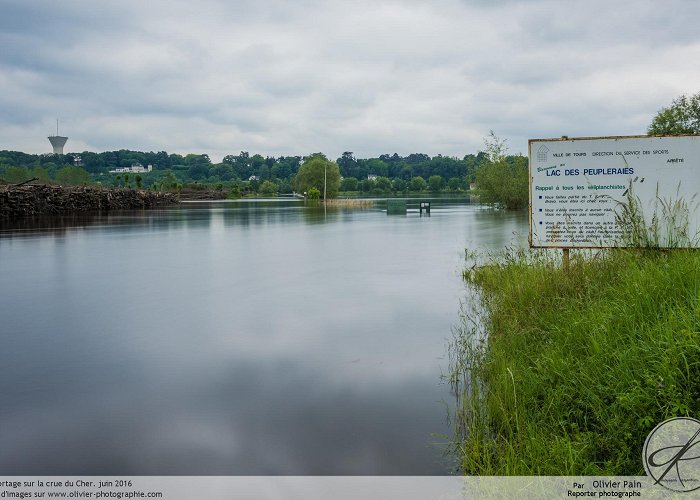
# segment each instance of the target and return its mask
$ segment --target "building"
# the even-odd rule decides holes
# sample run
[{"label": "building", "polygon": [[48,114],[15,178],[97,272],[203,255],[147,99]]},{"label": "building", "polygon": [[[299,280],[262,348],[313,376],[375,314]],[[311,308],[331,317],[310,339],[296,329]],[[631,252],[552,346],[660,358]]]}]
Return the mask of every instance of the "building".
[{"label": "building", "polygon": [[152,165],[149,164],[146,168],[138,162],[131,164],[131,167],[127,167],[117,168],[108,172],[113,173],[144,173],[152,171]]}]

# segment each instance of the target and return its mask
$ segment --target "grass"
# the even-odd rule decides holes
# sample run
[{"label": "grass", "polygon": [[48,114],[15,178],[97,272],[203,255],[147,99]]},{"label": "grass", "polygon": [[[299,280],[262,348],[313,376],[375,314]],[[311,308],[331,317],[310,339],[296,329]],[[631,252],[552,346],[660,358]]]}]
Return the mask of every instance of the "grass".
[{"label": "grass", "polygon": [[642,249],[621,249],[601,251],[572,251],[569,273],[561,269],[559,252],[510,250],[489,258],[486,265],[474,266],[464,274],[474,296],[473,309],[466,311],[450,347],[450,382],[458,399],[453,416],[455,436],[452,446],[462,473],[473,475],[643,475],[642,448],[646,437],[656,424],[673,416],[700,414],[700,332],[698,302],[700,254],[688,249],[674,249],[664,253]]},{"label": "grass", "polygon": [[[642,201],[633,192],[633,186],[631,181],[626,193],[625,202],[619,203],[615,218],[617,227],[621,229],[620,244],[626,247],[643,248],[689,248],[698,246],[700,234],[691,234],[690,223],[690,217],[696,218],[699,205],[694,194],[689,201],[679,197],[675,199],[661,197],[658,192],[658,185],[656,195],[653,201],[653,210],[644,209]],[[681,188],[679,184],[677,191]]]}]

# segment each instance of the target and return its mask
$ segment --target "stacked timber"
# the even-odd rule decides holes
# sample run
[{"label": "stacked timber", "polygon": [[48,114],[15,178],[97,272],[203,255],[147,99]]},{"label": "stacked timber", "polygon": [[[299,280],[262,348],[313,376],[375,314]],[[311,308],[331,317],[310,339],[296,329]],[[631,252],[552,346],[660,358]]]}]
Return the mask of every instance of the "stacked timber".
[{"label": "stacked timber", "polygon": [[161,207],[178,203],[177,195],[173,193],[166,193],[128,189],[110,189],[91,187],[70,187],[26,184],[18,186],[0,186],[0,218],[6,218],[53,214],[63,214],[73,212],[143,209]]},{"label": "stacked timber", "polygon": [[227,199],[228,193],[221,190],[211,190],[189,189],[186,188],[181,190],[179,194],[181,200],[205,201],[206,200],[220,200]]}]

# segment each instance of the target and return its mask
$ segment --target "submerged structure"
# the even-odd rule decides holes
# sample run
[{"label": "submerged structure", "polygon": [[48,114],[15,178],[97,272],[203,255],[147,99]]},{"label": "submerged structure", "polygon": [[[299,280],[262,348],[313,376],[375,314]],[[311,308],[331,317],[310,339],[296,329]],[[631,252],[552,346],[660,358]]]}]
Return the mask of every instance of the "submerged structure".
[{"label": "submerged structure", "polygon": [[56,154],[63,155],[64,153],[63,148],[67,141],[68,137],[58,135],[58,119],[57,121],[57,132],[55,136],[49,136],[48,138],[53,148],[53,153]]}]

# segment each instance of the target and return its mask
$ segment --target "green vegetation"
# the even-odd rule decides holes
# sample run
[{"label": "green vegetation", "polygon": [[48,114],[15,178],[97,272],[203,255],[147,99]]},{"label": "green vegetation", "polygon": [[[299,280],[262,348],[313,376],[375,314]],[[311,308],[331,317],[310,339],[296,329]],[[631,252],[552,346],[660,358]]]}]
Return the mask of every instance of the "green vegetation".
[{"label": "green vegetation", "polygon": [[[395,153],[367,159],[356,158],[352,152],[345,152],[334,163],[320,153],[307,156],[286,156],[274,157],[244,152],[224,156],[220,163],[213,163],[207,154],[169,154],[165,152],[146,152],[121,150],[99,153],[85,151],[81,153],[33,155],[15,151],[0,151],[0,182],[18,183],[35,177],[44,182],[57,182],[58,171],[66,167],[79,167],[89,174],[87,183],[109,187],[126,187],[165,191],[218,190],[236,197],[254,195],[272,196],[276,194],[290,194],[295,190],[294,183],[302,165],[317,157],[336,165],[341,177],[338,190],[344,194],[386,196],[433,191],[455,193],[468,192],[478,170],[487,163],[487,153],[468,154],[461,158],[417,153],[401,156]],[[139,173],[121,172],[109,172],[117,169],[130,167],[136,164],[144,166],[152,165],[152,172]]]},{"label": "green vegetation", "polygon": [[688,248],[697,247],[700,235],[690,233],[690,213],[698,213],[698,204],[693,196],[690,201],[681,198],[677,199],[665,199],[657,194],[653,213],[645,213],[640,199],[634,194],[632,181],[627,190],[626,203],[620,203],[616,215],[616,223],[621,230],[620,243],[624,247],[645,248]]},{"label": "green vegetation", "polygon": [[260,186],[260,194],[267,196],[273,196],[277,194],[279,190],[279,186],[276,184],[266,179]]},{"label": "green vegetation", "polygon": [[307,199],[312,200],[319,200],[321,197],[321,192],[315,187],[311,187],[306,193],[306,195]]},{"label": "green vegetation", "polygon": [[321,195],[322,198],[325,192],[326,198],[336,198],[340,184],[340,172],[337,164],[328,160],[322,153],[316,153],[306,158],[300,168],[294,180],[293,185],[297,192],[311,194],[311,189],[317,189]]},{"label": "green vegetation", "polygon": [[67,166],[57,170],[55,178],[59,184],[68,185],[87,185],[90,181],[90,174],[85,170],[76,166]]},{"label": "green vegetation", "polygon": [[528,180],[529,176],[527,159],[522,156],[506,156],[505,140],[499,140],[491,130],[489,138],[485,140],[487,155],[487,161],[476,171],[476,183],[481,203],[496,205],[508,209],[518,209],[527,208],[529,200]]},{"label": "green vegetation", "polygon": [[568,274],[559,265],[559,256],[550,252],[507,251],[485,266],[475,267],[464,276],[479,298],[476,314],[466,316],[451,348],[451,381],[457,394],[455,450],[463,473],[485,475],[643,475],[641,456],[646,436],[656,424],[672,416],[697,415],[700,411],[700,332],[698,294],[700,253],[676,248],[667,254],[642,249],[573,253]]},{"label": "green vegetation", "polygon": [[695,134],[700,133],[700,92],[692,96],[682,95],[675,99],[669,107],[664,108],[657,113],[648,128],[648,134],[653,135],[672,135]]}]

